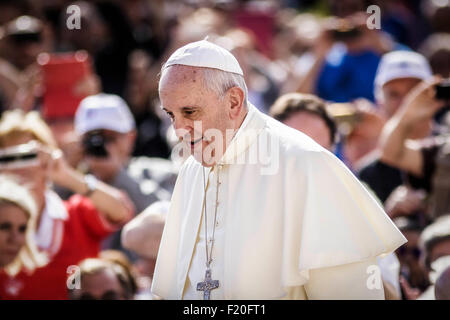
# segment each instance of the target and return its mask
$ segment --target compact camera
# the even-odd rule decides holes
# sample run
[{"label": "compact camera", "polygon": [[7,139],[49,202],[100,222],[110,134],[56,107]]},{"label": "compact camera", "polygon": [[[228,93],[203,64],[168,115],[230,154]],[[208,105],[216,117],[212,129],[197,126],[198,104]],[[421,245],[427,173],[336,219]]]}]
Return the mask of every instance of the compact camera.
[{"label": "compact camera", "polygon": [[104,136],[101,131],[92,131],[85,134],[82,143],[85,154],[91,156],[99,158],[104,158],[108,157],[108,152],[105,146],[106,142],[106,138]]}]

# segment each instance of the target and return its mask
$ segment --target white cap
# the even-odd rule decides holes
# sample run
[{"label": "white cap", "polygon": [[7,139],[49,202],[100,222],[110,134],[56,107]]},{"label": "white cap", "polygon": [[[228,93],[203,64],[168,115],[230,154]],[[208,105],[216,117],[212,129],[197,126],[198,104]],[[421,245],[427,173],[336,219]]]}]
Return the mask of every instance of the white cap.
[{"label": "white cap", "polygon": [[416,78],[421,80],[425,80],[433,75],[429,64],[425,57],[418,53],[411,51],[395,51],[383,55],[378,67],[375,79],[375,87],[380,89],[388,82],[392,80],[406,78]]},{"label": "white cap", "polygon": [[182,65],[198,67],[213,68],[228,72],[239,74],[243,76],[243,72],[236,58],[227,50],[205,39],[200,41],[190,43],[176,50],[169,58],[163,67],[168,67],[174,65]]},{"label": "white cap", "polygon": [[120,97],[116,95],[100,93],[100,94],[89,96],[83,99],[80,103],[75,115],[75,131],[80,135],[93,130],[105,129],[122,133],[127,133],[135,128],[135,121],[125,101]]}]

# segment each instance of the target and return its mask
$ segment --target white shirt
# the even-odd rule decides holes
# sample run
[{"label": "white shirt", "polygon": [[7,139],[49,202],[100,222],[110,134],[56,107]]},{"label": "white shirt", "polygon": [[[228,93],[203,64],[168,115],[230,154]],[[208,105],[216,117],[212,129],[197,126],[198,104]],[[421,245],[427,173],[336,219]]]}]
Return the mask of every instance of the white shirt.
[{"label": "white shirt", "polygon": [[36,243],[39,249],[47,252],[48,256],[51,257],[55,255],[59,250],[62,243],[64,228],[64,220],[68,220],[68,212],[61,198],[52,190],[47,190],[45,194],[45,206],[41,216],[40,222],[35,235]]}]

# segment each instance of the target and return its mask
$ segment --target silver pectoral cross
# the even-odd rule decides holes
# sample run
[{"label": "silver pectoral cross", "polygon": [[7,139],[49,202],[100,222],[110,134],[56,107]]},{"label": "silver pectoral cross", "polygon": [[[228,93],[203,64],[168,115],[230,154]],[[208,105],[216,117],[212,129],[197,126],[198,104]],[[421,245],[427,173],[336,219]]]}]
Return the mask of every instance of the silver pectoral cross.
[{"label": "silver pectoral cross", "polygon": [[202,282],[197,283],[197,291],[204,291],[203,295],[203,299],[206,300],[210,300],[210,296],[211,290],[215,289],[219,287],[219,280],[212,280],[211,277],[211,270],[208,268],[205,273],[205,280]]}]

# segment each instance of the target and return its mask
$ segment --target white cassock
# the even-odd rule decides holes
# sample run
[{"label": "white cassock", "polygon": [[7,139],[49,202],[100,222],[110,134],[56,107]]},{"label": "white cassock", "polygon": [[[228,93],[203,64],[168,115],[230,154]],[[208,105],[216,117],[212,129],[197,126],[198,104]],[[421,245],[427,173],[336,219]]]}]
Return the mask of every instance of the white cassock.
[{"label": "white cassock", "polygon": [[[376,272],[372,267],[377,265],[376,257],[390,253],[407,241],[384,211],[342,162],[307,136],[261,113],[253,106],[249,104],[249,112],[222,158],[212,171],[205,169],[205,178],[210,180],[206,195],[206,211],[208,215],[208,239],[212,236],[218,173],[219,185],[214,249],[212,253],[211,278],[220,281],[220,287],[211,291],[211,299],[384,299],[382,288],[378,290],[367,284]],[[203,166],[190,156],[185,162],[178,176],[159,250],[151,291],[164,299],[203,299],[203,292],[196,290],[196,284],[204,280],[206,265],[204,218],[202,212],[204,191]],[[267,137],[273,140],[276,147],[269,151],[270,158],[260,157],[267,148]]]}]

